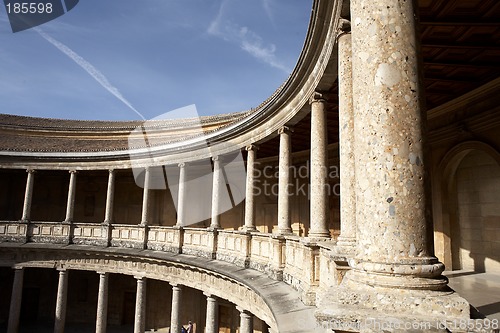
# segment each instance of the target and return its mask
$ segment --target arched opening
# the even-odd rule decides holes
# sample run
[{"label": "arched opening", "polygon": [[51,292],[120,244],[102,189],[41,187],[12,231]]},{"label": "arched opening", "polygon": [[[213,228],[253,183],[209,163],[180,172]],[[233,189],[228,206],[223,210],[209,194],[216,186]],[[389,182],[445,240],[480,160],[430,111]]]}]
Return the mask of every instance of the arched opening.
[{"label": "arched opening", "polygon": [[441,186],[434,189],[435,202],[435,231],[436,253],[446,265],[448,270],[457,270],[461,269],[478,273],[482,272],[495,273],[500,272],[500,154],[490,146],[479,142],[467,142],[455,147],[446,155],[441,164],[442,172],[435,181]]}]

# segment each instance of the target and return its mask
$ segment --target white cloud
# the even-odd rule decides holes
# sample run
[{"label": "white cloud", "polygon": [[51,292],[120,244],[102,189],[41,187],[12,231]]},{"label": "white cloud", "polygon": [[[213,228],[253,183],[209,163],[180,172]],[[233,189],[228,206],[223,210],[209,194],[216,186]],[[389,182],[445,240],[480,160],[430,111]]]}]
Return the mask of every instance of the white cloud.
[{"label": "white cloud", "polygon": [[271,4],[272,0],[262,0],[262,5],[266,14],[272,23],[274,24],[274,16],[272,11]]},{"label": "white cloud", "polygon": [[[263,38],[245,26],[240,26],[224,19],[224,9],[227,1],[223,1],[215,18],[208,27],[207,32],[209,35],[216,36],[225,40],[226,41],[239,45],[240,48],[255,58],[273,67],[281,70],[288,74],[292,71],[276,57],[276,46],[272,44],[265,45]],[[269,2],[268,0],[264,0],[265,4]]]}]

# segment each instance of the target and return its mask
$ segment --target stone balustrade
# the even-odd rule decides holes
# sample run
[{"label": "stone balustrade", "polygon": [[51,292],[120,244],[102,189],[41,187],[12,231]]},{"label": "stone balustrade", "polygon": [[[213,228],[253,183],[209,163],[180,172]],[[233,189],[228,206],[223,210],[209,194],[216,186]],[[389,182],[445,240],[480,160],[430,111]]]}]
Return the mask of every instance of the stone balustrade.
[{"label": "stone balustrade", "polygon": [[334,243],[329,241],[313,242],[301,237],[232,230],[154,226],[130,225],[95,223],[36,222],[24,223],[9,221],[0,221],[0,242],[21,243],[29,242],[88,245],[105,247],[145,249],[158,251],[187,254],[212,260],[214,259],[230,263],[240,267],[251,268],[266,274],[272,279],[286,282],[299,292],[304,303],[308,305],[314,305],[316,300],[316,292],[318,288],[325,289],[339,283],[341,275],[334,260]]}]

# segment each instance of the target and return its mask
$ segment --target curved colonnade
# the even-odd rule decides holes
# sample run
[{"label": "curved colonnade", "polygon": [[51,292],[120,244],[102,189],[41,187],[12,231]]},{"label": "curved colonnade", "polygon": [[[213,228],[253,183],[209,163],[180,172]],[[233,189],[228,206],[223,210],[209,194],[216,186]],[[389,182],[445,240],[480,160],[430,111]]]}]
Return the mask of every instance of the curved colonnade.
[{"label": "curved colonnade", "polygon": [[[249,331],[250,313],[264,321],[272,332],[307,332],[338,328],[370,318],[382,321],[401,320],[456,320],[470,317],[469,304],[447,288],[447,280],[441,276],[444,266],[434,257],[428,221],[423,149],[424,120],[419,80],[414,3],[391,0],[378,0],[368,4],[362,0],[342,1],[315,0],[305,45],[296,67],[288,80],[266,101],[256,109],[245,113],[202,120],[204,135],[196,131],[196,120],[189,119],[178,123],[165,121],[111,125],[77,122],[70,127],[66,121],[23,124],[21,117],[4,126],[8,135],[12,134],[12,148],[1,152],[1,169],[27,171],[21,217],[0,222],[1,264],[16,268],[10,320],[17,321],[20,306],[15,302],[23,267],[56,267],[62,270],[95,270],[105,281],[107,274],[132,274],[138,279],[134,332],[144,332],[144,280],[153,278],[171,283],[174,302],[180,285],[203,291],[207,295],[206,332],[215,331],[215,297],[231,302],[241,309],[241,332]],[[287,191],[291,178],[293,129],[310,115],[309,192],[306,196],[308,205],[308,225],[298,231],[291,223],[290,212],[293,205]],[[257,224],[254,190],[259,147],[279,136],[277,217],[263,233]],[[340,235],[329,223],[327,176],[329,166],[326,113],[337,77],[339,96],[339,156],[341,166]],[[220,208],[224,157],[244,149],[246,156],[245,188],[237,188],[241,193],[246,192],[240,218],[229,216],[233,230],[221,229]],[[49,172],[70,173],[62,187],[66,189],[63,220],[38,221],[30,216],[37,173]],[[103,223],[79,222],[75,215],[79,176],[94,172],[108,173]],[[195,204],[210,206],[210,224],[200,228],[188,227],[188,173],[203,160],[211,161],[211,203],[199,202]],[[159,176],[164,181],[164,166],[174,168],[177,179],[176,214],[160,225],[151,214],[152,194]],[[116,174],[132,170],[143,192],[134,192],[136,214],[129,218],[127,224],[119,224],[114,210]],[[30,137],[53,137],[35,145],[36,149],[21,149],[14,141],[28,132]],[[371,16],[381,8],[392,24],[383,18],[373,24]],[[67,287],[65,273],[59,273],[61,295]],[[63,317],[64,306],[57,301],[56,317]],[[174,330],[178,316],[173,309],[171,316]],[[61,147],[57,140],[75,144]],[[88,207],[95,205],[91,198]]]}]

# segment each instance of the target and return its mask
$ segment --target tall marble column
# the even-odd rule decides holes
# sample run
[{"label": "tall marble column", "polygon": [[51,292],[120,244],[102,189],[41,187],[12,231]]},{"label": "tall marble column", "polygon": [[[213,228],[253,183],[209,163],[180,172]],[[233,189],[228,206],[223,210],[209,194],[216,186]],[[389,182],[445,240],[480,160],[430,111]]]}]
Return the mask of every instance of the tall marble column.
[{"label": "tall marble column", "polygon": [[177,215],[177,226],[181,227],[185,225],[186,221],[185,220],[185,214],[186,192],[186,184],[187,180],[186,167],[186,163],[179,163],[179,172],[180,170],[179,177],[178,192]]},{"label": "tall marble column", "polygon": [[144,277],[135,277],[137,281],[136,301],[135,310],[134,333],[145,333],[146,315],[146,295],[147,279]]},{"label": "tall marble column", "polygon": [[256,230],[255,223],[255,215],[254,217],[255,209],[254,195],[255,177],[255,166],[256,152],[259,148],[255,145],[250,145],[246,147],[247,155],[247,166],[246,185],[245,208],[245,219],[244,230],[248,231],[252,231]]},{"label": "tall marble column", "polygon": [[115,170],[111,169],[112,170],[109,170],[108,178],[107,193],[106,197],[105,216],[104,223],[107,224],[111,224],[113,220],[113,208],[114,200],[115,184],[115,180],[116,174]]},{"label": "tall marble column", "polygon": [[108,299],[108,289],[109,273],[103,272],[99,272],[99,278],[98,301],[97,305],[96,328],[96,333],[106,333],[107,323]]},{"label": "tall marble column", "polygon": [[253,315],[248,311],[241,308],[237,307],[237,310],[240,311],[240,328],[239,332],[242,333],[253,333]]},{"label": "tall marble column", "polygon": [[207,297],[206,323],[205,332],[206,333],[214,333],[218,332],[217,322],[218,308],[218,304],[217,300],[214,296],[205,294]]},{"label": "tall marble column", "polygon": [[66,212],[66,217],[64,221],[65,222],[69,223],[73,221],[74,209],[75,202],[76,188],[76,181],[77,171],[75,170],[71,170],[69,171],[70,175],[70,179],[68,193]]},{"label": "tall marble column", "polygon": [[14,278],[12,291],[10,305],[7,333],[18,333],[22,299],[23,284],[24,270],[22,267],[14,267]]},{"label": "tall marble column", "polygon": [[337,241],[337,249],[343,253],[353,253],[355,249],[356,237],[356,196],[355,181],[354,130],[353,89],[352,84],[352,47],[351,40],[350,25],[348,21],[343,21],[345,30],[338,38],[338,62],[339,116],[339,144],[340,166],[340,235]]},{"label": "tall marble column", "polygon": [[311,108],[311,123],[310,178],[310,228],[308,236],[314,238],[326,238],[331,236],[328,227],[328,211],[329,205],[327,187],[328,164],[327,163],[327,144],[326,101],[321,93],[315,92],[310,100]]},{"label": "tall marble column", "polygon": [[143,226],[147,226],[149,221],[149,203],[151,191],[150,190],[150,186],[151,172],[149,167],[146,167],[145,170],[144,178],[143,197],[142,208],[141,223],[139,223]]},{"label": "tall marble column", "polygon": [[290,192],[289,194],[290,178],[291,152],[291,129],[285,126],[280,128],[278,132],[280,136],[279,158],[278,201],[278,233],[283,234],[292,234],[290,211]]},{"label": "tall marble column", "polygon": [[[432,239],[428,238],[429,216],[426,211],[428,200],[427,193],[424,150],[424,125],[426,118],[419,75],[418,47],[419,43],[416,30],[414,1],[378,0],[371,1],[351,0],[352,28],[352,55],[354,108],[356,193],[357,229],[357,257],[351,263],[356,272],[356,279],[393,287],[440,288],[446,284],[445,279],[433,279],[440,276],[444,267],[432,254]],[[399,276],[407,277],[406,281]]]},{"label": "tall marble column", "polygon": [[172,298],[170,331],[173,332],[180,332],[181,330],[181,322],[180,313],[182,298],[182,286],[176,284],[172,284]]},{"label": "tall marble column", "polygon": [[21,222],[22,222],[26,223],[30,221],[31,217],[31,213],[32,199],[34,182],[35,170],[31,169],[27,169],[27,179],[24,199],[22,215]]},{"label": "tall marble column", "polygon": [[67,302],[68,275],[68,270],[59,270],[59,277],[57,293],[55,314],[55,318],[54,333],[63,333],[65,329]]},{"label": "tall marble column", "polygon": [[212,229],[216,229],[220,228],[219,213],[220,215],[220,193],[222,185],[222,180],[221,161],[219,155],[212,158],[214,163],[212,195],[211,217],[211,221],[210,228]]}]

